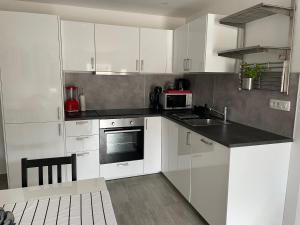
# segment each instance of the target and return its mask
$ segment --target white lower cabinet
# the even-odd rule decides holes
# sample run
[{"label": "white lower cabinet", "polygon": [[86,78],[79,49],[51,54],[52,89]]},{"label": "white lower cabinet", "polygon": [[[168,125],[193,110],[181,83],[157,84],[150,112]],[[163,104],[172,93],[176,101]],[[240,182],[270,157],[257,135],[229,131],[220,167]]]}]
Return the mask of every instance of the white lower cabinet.
[{"label": "white lower cabinet", "polygon": [[157,173],[161,171],[161,137],[162,139],[161,132],[161,117],[146,117],[145,120],[144,141],[144,174],[150,174]]},{"label": "white lower cabinet", "polygon": [[224,225],[226,220],[227,201],[229,166],[229,162],[230,150],[224,146],[205,138],[198,134],[193,133],[192,139],[191,176],[191,204],[206,220],[211,225]]},{"label": "white lower cabinet", "polygon": [[271,144],[230,148],[224,146],[185,128],[163,117],[162,122],[162,172],[169,180],[173,184],[210,225],[282,225],[288,173],[291,143]]},{"label": "white lower cabinet", "polygon": [[[81,120],[77,121],[69,121],[65,122],[66,130],[66,147],[67,155],[76,154],[77,156],[77,179],[80,180],[98,178],[100,174],[99,169],[100,164],[99,153],[99,120]],[[68,181],[71,181],[71,166],[68,166],[67,173],[67,177]]]},{"label": "white lower cabinet", "polygon": [[[80,180],[96,178],[100,177],[99,176],[99,150],[94,150],[96,151],[90,151],[80,152],[76,153],[77,159],[77,179]],[[68,177],[68,181],[71,181],[71,166],[68,166],[67,177]],[[73,153],[68,153],[69,156]]]},{"label": "white lower cabinet", "polygon": [[100,176],[105,178],[106,180],[110,180],[115,179],[128,177],[137,176],[143,175],[144,164],[143,160],[137,160],[135,161],[131,161],[115,163],[105,164],[100,165]]},{"label": "white lower cabinet", "polygon": [[[5,124],[5,136],[7,160],[8,178],[9,188],[17,188],[21,187],[21,159],[24,158],[33,159],[57,157],[64,156],[65,153],[64,148],[64,142],[63,123],[59,123],[53,122],[54,123],[12,124]],[[38,169],[33,168],[28,170],[28,186],[38,185]],[[55,169],[53,172],[54,177],[53,182],[55,183],[57,180],[55,176],[57,174]],[[46,184],[47,172],[45,167],[44,174],[44,180]],[[65,179],[63,175],[63,180]]]}]

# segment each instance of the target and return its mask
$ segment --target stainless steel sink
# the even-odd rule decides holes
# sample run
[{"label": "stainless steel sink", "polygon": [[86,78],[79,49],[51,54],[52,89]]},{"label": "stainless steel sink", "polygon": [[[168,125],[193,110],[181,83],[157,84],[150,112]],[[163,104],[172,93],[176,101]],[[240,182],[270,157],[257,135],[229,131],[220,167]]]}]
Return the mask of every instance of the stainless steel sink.
[{"label": "stainless steel sink", "polygon": [[208,126],[221,125],[230,124],[227,122],[222,121],[224,120],[214,119],[186,119],[188,120],[184,120],[184,122],[192,126]]}]

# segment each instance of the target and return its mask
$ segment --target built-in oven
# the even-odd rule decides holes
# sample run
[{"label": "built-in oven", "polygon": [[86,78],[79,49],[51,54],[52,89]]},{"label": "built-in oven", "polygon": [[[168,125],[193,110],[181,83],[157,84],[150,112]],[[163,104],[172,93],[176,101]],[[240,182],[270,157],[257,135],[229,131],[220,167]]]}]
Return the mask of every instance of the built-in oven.
[{"label": "built-in oven", "polygon": [[123,162],[137,160],[142,160],[144,157],[144,118],[135,118],[113,119],[106,119],[100,120],[100,164],[105,164]]}]

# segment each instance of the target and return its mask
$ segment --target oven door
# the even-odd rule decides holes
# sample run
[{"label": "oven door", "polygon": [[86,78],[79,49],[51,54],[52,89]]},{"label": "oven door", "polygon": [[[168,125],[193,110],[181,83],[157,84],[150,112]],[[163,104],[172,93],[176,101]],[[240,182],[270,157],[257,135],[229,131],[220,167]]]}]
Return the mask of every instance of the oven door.
[{"label": "oven door", "polygon": [[131,127],[129,128],[110,128],[100,129],[100,164],[104,164],[136,160],[140,160],[144,158],[144,127]]},{"label": "oven door", "polygon": [[167,95],[166,98],[166,108],[170,109],[174,108],[178,108],[178,109],[182,108],[186,108],[186,105],[187,99],[186,95]]}]

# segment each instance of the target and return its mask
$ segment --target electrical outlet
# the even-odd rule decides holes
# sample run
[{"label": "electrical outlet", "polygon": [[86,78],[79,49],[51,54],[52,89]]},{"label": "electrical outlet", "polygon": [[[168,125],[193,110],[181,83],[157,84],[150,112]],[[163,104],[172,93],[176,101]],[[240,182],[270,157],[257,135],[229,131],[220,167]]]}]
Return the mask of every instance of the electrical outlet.
[{"label": "electrical outlet", "polygon": [[270,108],[278,110],[286,111],[290,111],[291,103],[290,101],[286,101],[274,99],[270,99]]}]

